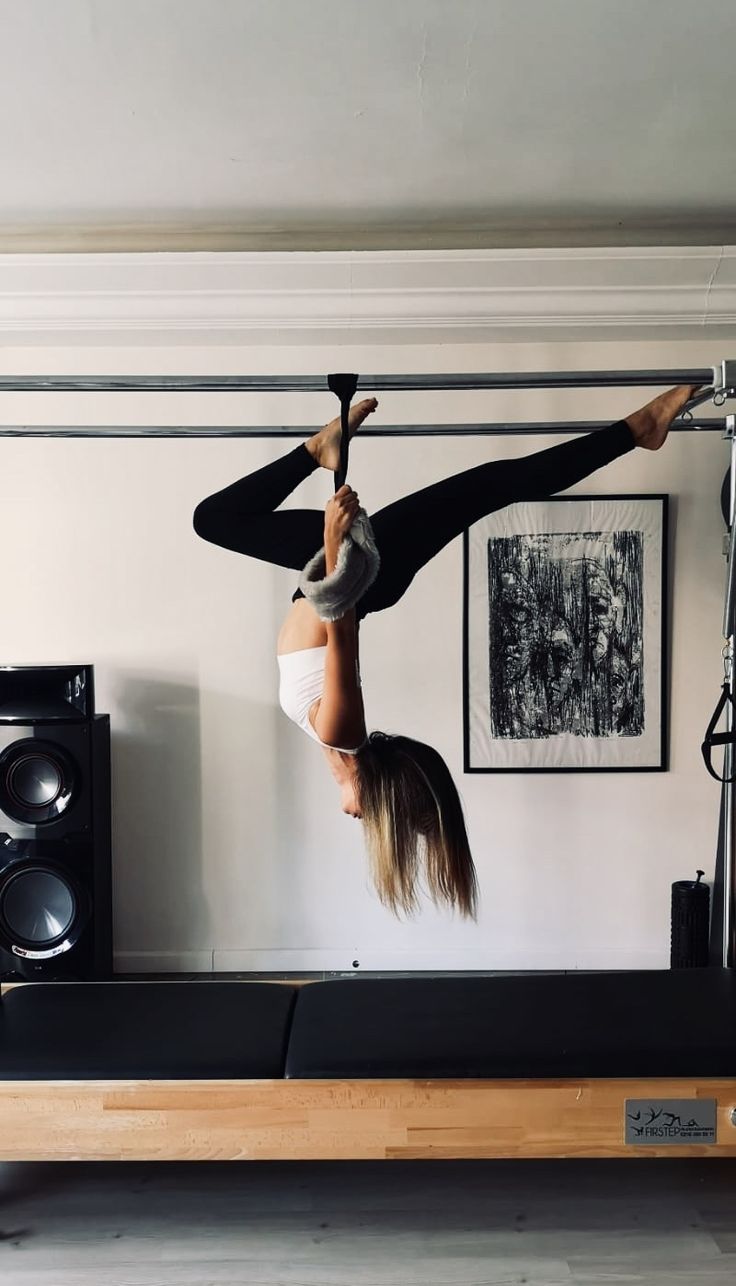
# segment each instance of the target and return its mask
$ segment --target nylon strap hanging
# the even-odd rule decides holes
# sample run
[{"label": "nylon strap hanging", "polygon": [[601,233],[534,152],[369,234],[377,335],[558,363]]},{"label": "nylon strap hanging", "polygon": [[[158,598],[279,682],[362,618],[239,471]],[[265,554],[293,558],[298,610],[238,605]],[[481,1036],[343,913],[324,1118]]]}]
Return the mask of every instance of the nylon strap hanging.
[{"label": "nylon strap hanging", "polygon": [[339,398],[341,409],[341,431],[339,468],[334,475],[334,488],[336,492],[346,481],[348,465],[349,443],[349,412],[352,399],[356,391],[359,377],[355,374],[346,373],[330,374],[327,378],[328,387]]},{"label": "nylon strap hanging", "polygon": [[[361,507],[357,513],[348,532],[343,538],[338,551],[336,567],[327,574],[324,546],[307,564],[300,575],[299,587],[322,620],[329,622],[337,620],[354,607],[374,582],[380,567],[380,557],[369,518]],[[341,428],[339,466],[334,475],[335,492],[345,483],[348,465],[349,439],[349,414],[350,404],[358,383],[358,375],[341,373],[327,376],[328,387],[339,397],[341,408]]]},{"label": "nylon strap hanging", "polygon": [[[718,775],[712,765],[712,748],[730,745],[736,745],[736,708],[730,688],[730,683],[727,679],[723,684],[718,702],[707,728],[701,749],[706,768],[710,775],[719,782],[732,782],[736,780],[736,773],[728,777]],[[734,730],[730,732],[716,733],[715,728],[726,706],[730,702],[734,718]]]}]

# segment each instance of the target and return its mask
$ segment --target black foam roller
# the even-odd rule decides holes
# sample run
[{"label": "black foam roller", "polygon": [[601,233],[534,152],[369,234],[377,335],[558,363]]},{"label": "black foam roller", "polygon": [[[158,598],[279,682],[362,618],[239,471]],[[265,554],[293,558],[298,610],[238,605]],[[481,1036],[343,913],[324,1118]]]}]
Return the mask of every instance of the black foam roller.
[{"label": "black foam roller", "polygon": [[671,968],[684,968],[703,967],[709,965],[709,931],[710,891],[708,885],[700,882],[703,872],[697,871],[697,880],[683,880],[672,883],[671,910]]}]

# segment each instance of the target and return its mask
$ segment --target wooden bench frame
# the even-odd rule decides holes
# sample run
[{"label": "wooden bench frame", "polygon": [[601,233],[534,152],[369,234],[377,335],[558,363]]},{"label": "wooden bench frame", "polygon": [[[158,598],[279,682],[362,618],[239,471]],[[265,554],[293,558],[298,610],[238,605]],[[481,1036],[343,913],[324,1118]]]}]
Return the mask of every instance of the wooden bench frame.
[{"label": "wooden bench frame", "polygon": [[[651,1079],[461,1080],[182,1080],[0,1081],[0,1160],[272,1160],[657,1157],[736,1156],[736,1079]],[[716,1145],[632,1146],[624,1143],[624,1102],[631,1098],[653,1099],[704,1098],[718,1100]]]}]

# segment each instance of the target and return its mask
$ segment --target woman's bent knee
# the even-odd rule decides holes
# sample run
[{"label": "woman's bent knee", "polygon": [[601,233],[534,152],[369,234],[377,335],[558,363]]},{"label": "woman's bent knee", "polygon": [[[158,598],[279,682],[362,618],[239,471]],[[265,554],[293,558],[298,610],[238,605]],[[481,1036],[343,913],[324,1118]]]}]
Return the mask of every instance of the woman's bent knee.
[{"label": "woman's bent knee", "polygon": [[194,510],[192,521],[194,530],[197,535],[202,538],[210,541],[215,538],[215,517],[212,506],[208,498],[199,503]]}]

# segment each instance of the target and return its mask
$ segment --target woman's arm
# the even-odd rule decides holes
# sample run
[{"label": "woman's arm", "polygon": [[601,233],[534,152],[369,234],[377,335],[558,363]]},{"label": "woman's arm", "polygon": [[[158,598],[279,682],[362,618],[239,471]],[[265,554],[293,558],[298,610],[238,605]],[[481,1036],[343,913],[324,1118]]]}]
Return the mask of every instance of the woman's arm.
[{"label": "woman's arm", "polygon": [[357,654],[357,627],[354,608],[342,618],[327,625],[327,647],[325,657],[324,688],[322,697],[310,713],[311,722],[320,740],[329,746],[347,749],[357,748],[365,740],[366,730],[362,694],[358,675]]},{"label": "woman's arm", "polygon": [[[334,622],[326,622],[327,642],[323,696],[310,711],[310,720],[321,741],[330,746],[352,749],[358,746],[365,740],[366,732],[363,702],[358,671],[358,631],[355,610],[351,610]],[[324,537],[326,575],[334,571],[341,542],[351,526],[359,507],[358,496],[349,486],[343,486],[326,505]]]}]

